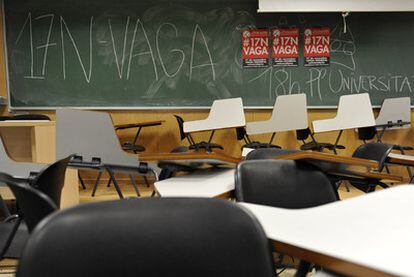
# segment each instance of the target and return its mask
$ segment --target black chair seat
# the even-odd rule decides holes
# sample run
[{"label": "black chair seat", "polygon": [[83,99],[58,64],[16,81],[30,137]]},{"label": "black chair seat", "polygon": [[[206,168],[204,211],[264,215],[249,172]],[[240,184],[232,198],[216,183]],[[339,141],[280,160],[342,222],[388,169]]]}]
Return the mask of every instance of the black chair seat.
[{"label": "black chair seat", "polygon": [[138,152],[142,152],[146,150],[144,146],[138,145],[134,145],[128,142],[127,142],[122,145],[123,150],[128,151]]},{"label": "black chair seat", "polygon": [[280,146],[267,143],[263,143],[256,141],[249,143],[243,146],[242,148],[260,149],[261,148],[276,148],[281,149],[281,147]]},{"label": "black chair seat", "polygon": [[314,151],[318,151],[320,152],[324,150],[325,149],[332,151],[333,151],[334,148],[339,149],[345,149],[345,146],[341,145],[337,145],[335,148],[335,145],[330,143],[319,143],[314,141],[303,144],[300,148],[301,150],[306,151],[310,150]]},{"label": "black chair seat", "polygon": [[403,151],[407,151],[414,150],[414,148],[410,146],[394,145],[393,146],[393,150]]},{"label": "black chair seat", "polygon": [[189,149],[199,151],[197,150],[205,149],[203,150],[211,151],[213,149],[219,149],[223,150],[224,149],[221,145],[213,143],[210,143],[203,141],[202,142],[194,144],[194,145],[189,146]]}]

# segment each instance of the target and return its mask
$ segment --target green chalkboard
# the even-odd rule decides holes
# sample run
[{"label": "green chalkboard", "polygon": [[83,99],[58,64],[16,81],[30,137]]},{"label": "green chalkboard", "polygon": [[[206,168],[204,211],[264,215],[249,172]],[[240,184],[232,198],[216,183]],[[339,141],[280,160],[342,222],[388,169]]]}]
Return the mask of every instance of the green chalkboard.
[{"label": "green chalkboard", "polygon": [[[12,109],[37,109],[61,107],[115,108],[146,108],[203,107],[210,106],[214,99],[242,96],[245,106],[260,107],[272,106],[277,95],[293,93],[307,93],[309,105],[315,107],[336,106],[339,96],[346,94],[369,92],[373,103],[378,106],[384,98],[407,96],[412,96],[414,89],[414,13],[351,13],[347,20],[347,33],[343,33],[343,22],[340,14],[257,14],[257,0],[140,0],[4,0],[9,96]],[[304,67],[302,54],[297,68],[272,67],[256,69],[243,69],[241,59],[241,30],[248,28],[269,28],[274,27],[300,27],[300,44],[303,44],[303,30],[307,27],[331,27],[331,65],[327,67]]]}]

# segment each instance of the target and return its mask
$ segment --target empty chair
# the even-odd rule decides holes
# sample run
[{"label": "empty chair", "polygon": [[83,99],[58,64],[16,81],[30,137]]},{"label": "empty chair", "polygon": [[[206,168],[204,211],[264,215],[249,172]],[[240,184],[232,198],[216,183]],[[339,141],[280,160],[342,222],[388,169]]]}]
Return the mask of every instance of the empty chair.
[{"label": "empty chair", "polygon": [[[45,215],[41,210],[37,212],[38,206],[36,204],[49,206],[37,198],[46,198],[53,202],[55,209],[60,208],[60,201],[65,177],[66,169],[71,157],[71,155],[50,165],[43,170],[37,175],[30,176],[29,178],[17,178],[5,173],[0,173],[0,182],[9,186],[16,198],[20,212],[15,216],[10,216],[8,220],[1,225],[0,232],[5,235],[0,237],[5,240],[0,240],[2,252],[0,258],[4,256],[9,257],[18,258],[22,247],[27,237],[27,230],[26,225],[20,225],[22,218],[31,232],[39,220]],[[40,191],[38,196],[33,189]],[[30,185],[33,188],[25,188]],[[32,202],[29,199],[34,198]],[[42,194],[46,195],[43,197]]]},{"label": "empty chair", "polygon": [[[387,128],[410,128],[411,116],[411,97],[401,97],[399,98],[389,98],[384,100],[382,105],[378,116],[375,121],[376,121],[376,125],[383,125],[394,124],[397,126],[390,126]],[[399,122],[402,125],[398,125]],[[378,127],[381,129],[383,127]]]},{"label": "empty chair", "polygon": [[369,95],[368,93],[363,93],[361,94],[357,94],[345,95],[340,97],[336,116],[332,119],[328,119],[313,121],[313,129],[315,133],[334,131],[340,131],[334,144],[333,152],[336,154],[336,150],[343,131],[347,129],[354,129],[364,127],[375,126],[375,120]]},{"label": "empty chair", "polygon": [[[112,120],[109,114],[100,112],[62,109],[56,111],[57,153],[57,157],[64,157],[75,153],[75,156],[70,163],[70,165],[79,168],[99,171],[98,181],[103,171],[107,171],[120,198],[124,198],[114,174],[117,173],[124,173],[129,175],[132,184],[138,196],[140,195],[134,180],[133,175],[153,173],[157,179],[157,176],[154,170],[145,163],[139,162],[138,155],[131,155],[123,151],[113,126]],[[98,185],[96,181],[93,191],[94,195]]]},{"label": "empty chair", "polygon": [[[321,152],[324,150],[334,151],[334,149],[344,149],[346,148],[342,145],[335,145],[331,143],[318,142],[315,138],[309,127],[305,129],[296,130],[296,138],[303,143],[300,147],[300,149],[304,151],[308,151],[308,150]],[[310,137],[311,141],[307,142],[306,140]]]},{"label": "empty chair", "polygon": [[[386,161],[388,156],[393,149],[393,145],[376,142],[372,142],[370,143],[364,144],[358,147],[353,153],[352,157],[360,158],[377,161],[378,163],[378,171],[381,172],[386,165]],[[388,185],[381,182],[375,182],[371,180],[362,180],[361,182],[353,181],[350,182],[353,186],[365,192],[370,192],[375,191],[376,186],[380,186],[383,188],[388,188]]]},{"label": "empty chair", "polygon": [[371,103],[368,93],[359,94],[345,95],[340,97],[336,116],[334,118],[330,119],[319,120],[313,121],[313,128],[315,133],[331,131],[338,130],[353,129],[363,127],[374,126],[376,125]]},{"label": "empty chair", "polygon": [[[15,178],[8,174],[0,173],[0,182],[6,183],[13,193],[17,201],[19,208],[19,214],[11,220],[0,224],[0,233],[2,234],[0,242],[1,246],[0,259],[4,257],[19,258],[21,254],[22,249],[25,244],[28,237],[28,233],[33,231],[36,226],[43,218],[57,209],[57,205],[45,194],[39,190],[33,187],[27,182]],[[21,224],[23,219],[25,224]]]},{"label": "empty chair", "polygon": [[77,206],[52,215],[30,237],[18,266],[17,277],[36,276],[98,276],[102,277],[111,276],[215,276],[219,277],[244,276],[275,276],[269,242],[257,220],[242,208],[228,201],[216,199],[182,199],[178,198],[158,199],[147,198],[96,203]]},{"label": "empty chair", "polygon": [[[249,136],[260,134],[273,133],[268,144],[258,144],[257,148],[261,148],[267,146],[271,148],[274,137],[277,132],[289,131],[294,130],[307,128],[308,124],[307,111],[306,94],[294,94],[290,95],[277,96],[270,119],[263,121],[246,122],[246,135],[248,140],[250,141]],[[245,147],[253,148],[250,145]]]},{"label": "empty chair", "polygon": [[236,170],[235,184],[236,198],[239,201],[276,207],[295,209],[312,207],[328,203],[339,200],[337,192],[335,188],[331,183],[326,175],[316,167],[308,163],[304,162],[285,160],[257,160],[253,161],[246,161],[239,164]]},{"label": "empty chair", "polygon": [[[235,177],[235,191],[237,201],[290,209],[298,209],[314,207],[339,200],[337,190],[324,173],[314,166],[305,162],[285,160],[251,160],[240,163],[237,167]],[[311,265],[305,261],[301,261],[298,268],[297,276],[305,276]],[[274,152],[277,152],[273,149],[268,149]]]},{"label": "empty chair", "polygon": [[250,152],[246,155],[245,160],[251,160],[270,159],[275,158],[275,157],[288,154],[294,153],[300,151],[298,150],[291,150],[272,148],[259,148],[261,149],[256,149]]},{"label": "empty chair", "polygon": [[227,99],[215,100],[212,105],[210,112],[207,118],[203,120],[190,121],[183,122],[183,129],[184,133],[189,133],[205,131],[212,131],[208,142],[194,143],[190,148],[198,150],[199,149],[205,149],[210,150],[213,148],[223,148],[219,146],[211,144],[215,131],[216,130],[230,128],[235,128],[245,126],[245,118],[244,114],[242,98],[231,98]]}]

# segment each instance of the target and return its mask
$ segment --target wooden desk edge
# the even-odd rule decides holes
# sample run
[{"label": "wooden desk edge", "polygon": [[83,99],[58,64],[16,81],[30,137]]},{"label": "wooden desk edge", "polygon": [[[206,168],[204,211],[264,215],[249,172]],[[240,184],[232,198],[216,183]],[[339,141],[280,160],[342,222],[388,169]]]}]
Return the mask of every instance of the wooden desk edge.
[{"label": "wooden desk edge", "polygon": [[160,125],[166,121],[164,120],[154,120],[156,121],[141,122],[125,124],[122,124],[114,125],[115,130],[116,129],[122,129],[133,128],[155,126]]},{"label": "wooden desk edge", "polygon": [[337,273],[344,274],[348,276],[394,276],[384,272],[368,267],[323,254],[319,253],[281,242],[272,240],[272,243],[276,251],[280,252],[297,257],[308,262],[313,263],[319,265],[324,268],[329,269]]},{"label": "wooden desk edge", "polygon": [[144,153],[139,155],[139,161],[160,161],[189,160],[212,159],[219,160],[224,162],[238,164],[242,159],[218,153],[196,152],[190,152],[188,153]]},{"label": "wooden desk edge", "polygon": [[378,162],[372,160],[350,157],[339,156],[331,154],[326,153],[312,152],[304,151],[302,152],[292,153],[275,157],[274,159],[297,160],[311,159],[323,161],[353,165],[365,166],[376,170],[379,166]]}]

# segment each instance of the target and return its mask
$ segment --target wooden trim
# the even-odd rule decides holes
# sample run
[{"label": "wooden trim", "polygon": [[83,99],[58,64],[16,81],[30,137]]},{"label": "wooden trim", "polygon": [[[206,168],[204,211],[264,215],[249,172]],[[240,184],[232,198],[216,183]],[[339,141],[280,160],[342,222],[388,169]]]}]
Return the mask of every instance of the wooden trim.
[{"label": "wooden trim", "polygon": [[334,271],[334,272],[344,274],[348,276],[370,276],[374,277],[393,276],[393,275],[384,272],[365,266],[330,256],[309,250],[278,241],[271,241],[276,251],[291,255],[308,262],[316,264],[324,268]]},{"label": "wooden trim", "polygon": [[376,169],[380,166],[377,161],[364,159],[351,157],[340,156],[332,154],[326,153],[317,152],[301,151],[302,152],[297,152],[279,156],[278,156],[273,159],[295,160],[299,160],[310,159],[330,162],[335,163],[340,163],[344,164],[353,165],[364,166],[368,168]]},{"label": "wooden trim", "polygon": [[211,152],[197,151],[198,152],[176,153],[145,153],[139,154],[139,160],[147,162],[150,161],[170,161],[191,160],[216,160],[228,163],[235,164],[240,163],[241,159],[224,154]]}]

